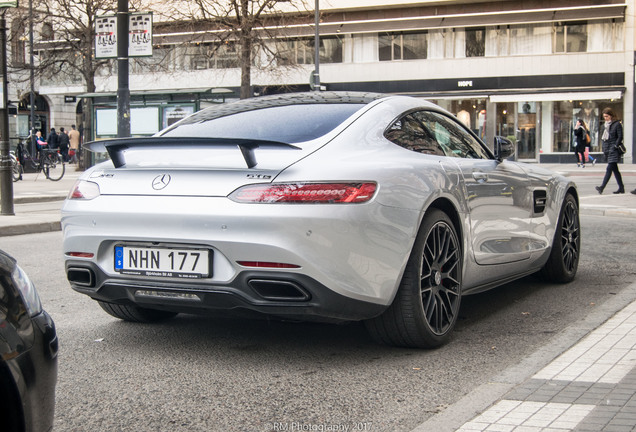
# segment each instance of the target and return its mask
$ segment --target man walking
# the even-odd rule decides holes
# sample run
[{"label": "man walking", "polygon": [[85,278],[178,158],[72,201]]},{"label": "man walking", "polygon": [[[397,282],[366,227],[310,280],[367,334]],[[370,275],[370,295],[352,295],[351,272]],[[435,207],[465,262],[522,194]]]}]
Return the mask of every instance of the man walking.
[{"label": "man walking", "polygon": [[70,157],[70,163],[78,163],[78,157],[80,141],[80,133],[76,129],[76,125],[74,124],[71,126],[72,130],[68,134],[70,145],[69,155]]},{"label": "man walking", "polygon": [[55,130],[55,128],[51,128],[46,140],[49,149],[57,150],[59,147],[59,137]]},{"label": "man walking", "polygon": [[64,163],[69,161],[69,146],[70,144],[69,137],[66,133],[64,127],[60,128],[59,140],[59,144],[60,154],[62,155]]}]

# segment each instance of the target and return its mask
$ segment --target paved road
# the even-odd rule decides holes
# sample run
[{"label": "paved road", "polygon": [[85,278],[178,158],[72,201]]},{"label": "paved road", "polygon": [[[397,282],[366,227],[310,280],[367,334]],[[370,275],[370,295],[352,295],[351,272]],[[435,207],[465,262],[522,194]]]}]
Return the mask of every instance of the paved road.
[{"label": "paved road", "polygon": [[209,316],[180,315],[175,319],[149,326],[121,322],[105,314],[94,301],[72,291],[65,279],[61,253],[61,232],[53,232],[0,238],[0,247],[17,257],[40,291],[44,306],[55,319],[60,340],[60,360],[55,431],[95,430],[112,431],[272,431],[275,425],[343,425],[368,424],[373,432],[407,432],[448,412],[444,428],[419,428],[425,431],[453,430],[505,396],[505,391],[526,380],[636,296],[628,289],[636,271],[636,252],[624,234],[635,226],[630,218],[611,218],[583,215],[582,220],[584,254],[577,280],[567,285],[545,284],[532,276],[485,293],[465,298],[452,342],[437,350],[414,350],[385,347],[372,342],[360,324],[338,326]]}]

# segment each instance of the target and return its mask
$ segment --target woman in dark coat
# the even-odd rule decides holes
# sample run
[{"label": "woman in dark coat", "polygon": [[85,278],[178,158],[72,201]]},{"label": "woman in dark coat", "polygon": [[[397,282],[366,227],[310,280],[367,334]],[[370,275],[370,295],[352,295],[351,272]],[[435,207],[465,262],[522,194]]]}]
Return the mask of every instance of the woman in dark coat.
[{"label": "woman in dark coat", "polygon": [[585,157],[586,141],[585,137],[587,133],[582,120],[578,118],[574,132],[575,154],[577,161],[577,166],[585,167]]},{"label": "woman in dark coat", "polygon": [[607,162],[607,169],[601,186],[596,186],[597,193],[602,194],[613,172],[619,188],[614,194],[620,194],[625,193],[624,185],[622,179],[618,166],[621,155],[617,148],[618,144],[623,143],[623,130],[622,125],[611,108],[608,107],[603,110],[603,117],[605,122],[604,127],[604,131],[602,137],[602,149]]}]

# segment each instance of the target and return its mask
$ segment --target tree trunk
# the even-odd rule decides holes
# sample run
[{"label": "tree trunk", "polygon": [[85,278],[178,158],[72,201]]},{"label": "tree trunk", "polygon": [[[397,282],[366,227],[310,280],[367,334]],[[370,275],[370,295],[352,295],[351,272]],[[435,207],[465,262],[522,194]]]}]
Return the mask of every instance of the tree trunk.
[{"label": "tree trunk", "polygon": [[241,79],[240,98],[244,99],[252,97],[251,84],[251,53],[252,41],[251,37],[252,27],[249,8],[249,0],[241,0],[240,15],[238,18],[240,25],[240,38],[239,42],[241,46],[241,53],[240,57],[241,67]]},{"label": "tree trunk", "polygon": [[243,99],[252,97],[251,82],[251,52],[252,42],[248,31],[244,29],[241,32],[241,55],[240,59],[241,65],[241,81],[240,98]]}]

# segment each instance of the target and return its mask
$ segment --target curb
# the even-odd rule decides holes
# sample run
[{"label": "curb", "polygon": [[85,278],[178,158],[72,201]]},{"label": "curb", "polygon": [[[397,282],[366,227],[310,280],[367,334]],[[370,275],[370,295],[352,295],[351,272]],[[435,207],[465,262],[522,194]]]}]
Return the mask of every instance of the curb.
[{"label": "curb", "polygon": [[61,231],[61,222],[57,221],[52,222],[43,222],[28,224],[22,224],[5,227],[0,235],[0,237],[15,236],[19,235],[41,233]]},{"label": "curb", "polygon": [[25,204],[47,202],[58,201],[62,201],[66,199],[66,195],[63,196],[61,195],[54,196],[50,195],[39,195],[35,196],[23,196],[14,198],[14,204]]},{"label": "curb", "polygon": [[600,216],[624,217],[631,218],[636,218],[636,209],[618,208],[588,208],[580,207],[579,211],[581,215]]}]

